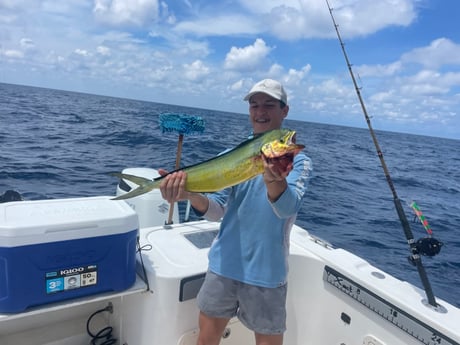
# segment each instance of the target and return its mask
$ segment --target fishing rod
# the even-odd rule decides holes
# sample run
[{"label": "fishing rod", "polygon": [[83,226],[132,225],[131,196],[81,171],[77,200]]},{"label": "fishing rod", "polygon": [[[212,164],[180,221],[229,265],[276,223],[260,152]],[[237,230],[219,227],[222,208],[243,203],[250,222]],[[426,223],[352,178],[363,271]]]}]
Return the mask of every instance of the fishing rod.
[{"label": "fishing rod", "polygon": [[[434,307],[438,307],[433,291],[421,259],[421,254],[432,256],[439,253],[442,243],[430,237],[416,242],[400,200],[398,196],[392,180],[381,149],[374,131],[363,100],[360,90],[357,83],[342,39],[332,12],[333,10],[328,0],[325,0],[327,4],[341,48],[345,58],[348,69],[366,121],[382,167],[385,175],[386,180],[393,196],[394,204],[405,235],[410,248],[411,255],[409,257],[409,261],[416,266],[425,291],[428,303]],[[426,252],[422,249],[429,249]]]}]

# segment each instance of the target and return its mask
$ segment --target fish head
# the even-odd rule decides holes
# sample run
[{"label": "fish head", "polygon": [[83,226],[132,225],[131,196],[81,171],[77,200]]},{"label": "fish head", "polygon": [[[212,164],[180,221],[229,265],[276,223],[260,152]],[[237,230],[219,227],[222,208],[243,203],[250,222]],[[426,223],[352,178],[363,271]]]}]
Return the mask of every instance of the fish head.
[{"label": "fish head", "polygon": [[296,144],[295,140],[295,136],[296,132],[291,130],[286,130],[288,131],[283,131],[281,137],[270,141],[262,145],[261,149],[261,153],[265,156],[266,159],[272,159],[289,158],[292,160],[296,154],[306,147],[300,144]]}]

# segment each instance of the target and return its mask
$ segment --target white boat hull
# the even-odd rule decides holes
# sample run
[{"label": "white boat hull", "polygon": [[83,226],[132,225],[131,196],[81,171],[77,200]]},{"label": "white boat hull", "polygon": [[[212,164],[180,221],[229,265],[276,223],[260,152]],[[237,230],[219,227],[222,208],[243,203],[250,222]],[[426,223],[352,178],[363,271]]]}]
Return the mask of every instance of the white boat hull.
[{"label": "white boat hull", "polygon": [[[198,311],[196,297],[208,266],[208,250],[219,228],[219,223],[204,221],[177,223],[178,213],[176,204],[174,225],[164,225],[168,212],[168,205],[162,200],[158,189],[146,194],[129,200],[129,204],[138,214],[140,227],[139,234],[140,253],[137,257],[137,279],[132,287],[122,292],[101,294],[40,306],[15,314],[0,314],[0,345],[88,345],[91,340],[86,327],[94,334],[108,326],[112,327],[111,336],[119,345],[195,345],[198,334]],[[287,309],[287,330],[284,337],[284,345],[460,345],[460,310],[445,301],[437,299],[439,306],[434,308],[425,303],[425,292],[412,285],[395,278],[347,251],[335,248],[321,240],[310,235],[306,230],[294,225],[291,233],[290,246]],[[235,318],[231,320],[222,338],[221,345],[255,345],[254,335]],[[154,169],[132,168],[127,172],[151,178],[158,174]],[[122,194],[134,186],[119,184],[116,195]]]},{"label": "white boat hull", "polygon": [[[288,329],[285,335],[285,345],[320,344],[355,345],[460,344],[460,310],[444,301],[437,300],[441,306],[437,311],[423,303],[424,293],[412,285],[396,279],[349,252],[334,248],[309,234],[306,230],[294,226],[291,236],[291,248],[287,306],[288,312]],[[117,344],[136,345],[196,345],[198,312],[195,297],[207,267],[208,246],[219,224],[205,221],[200,221],[168,226],[149,227],[140,230],[140,244],[144,247],[142,258],[149,287],[143,280],[142,262],[138,258],[138,277],[134,286],[127,290],[119,293],[96,295],[34,308],[22,313],[0,315],[0,345],[35,345],[88,344],[91,340],[86,331],[86,322],[92,313],[109,305],[113,305],[113,313],[105,312],[93,318],[89,327],[94,333],[110,324],[113,328],[113,337],[118,339]],[[254,344],[253,334],[235,319],[230,322],[220,344]],[[188,239],[189,235],[197,237],[205,248],[199,248]]]}]

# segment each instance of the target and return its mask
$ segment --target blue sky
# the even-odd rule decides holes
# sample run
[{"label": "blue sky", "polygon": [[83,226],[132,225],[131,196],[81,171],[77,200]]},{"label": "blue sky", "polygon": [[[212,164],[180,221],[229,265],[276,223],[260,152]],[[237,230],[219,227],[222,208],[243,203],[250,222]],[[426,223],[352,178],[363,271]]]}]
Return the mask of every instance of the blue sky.
[{"label": "blue sky", "polygon": [[[288,91],[290,107],[289,118],[300,120],[360,127],[367,127],[338,42],[325,0],[204,1],[110,0],[0,0],[0,82],[37,86],[241,113],[247,113],[247,104],[241,100],[253,83],[267,77],[281,80]],[[460,139],[460,31],[458,27],[460,0],[330,0],[368,111],[375,129]]]}]

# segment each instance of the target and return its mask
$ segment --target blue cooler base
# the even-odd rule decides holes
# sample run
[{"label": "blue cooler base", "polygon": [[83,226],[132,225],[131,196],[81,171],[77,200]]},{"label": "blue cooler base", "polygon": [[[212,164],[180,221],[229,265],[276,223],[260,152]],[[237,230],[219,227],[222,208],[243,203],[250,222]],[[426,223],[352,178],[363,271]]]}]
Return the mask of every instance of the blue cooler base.
[{"label": "blue cooler base", "polygon": [[13,313],[23,311],[30,307],[105,292],[126,290],[134,284],[136,277],[136,251],[137,229],[126,233],[96,237],[13,247],[0,247],[0,313]]}]

